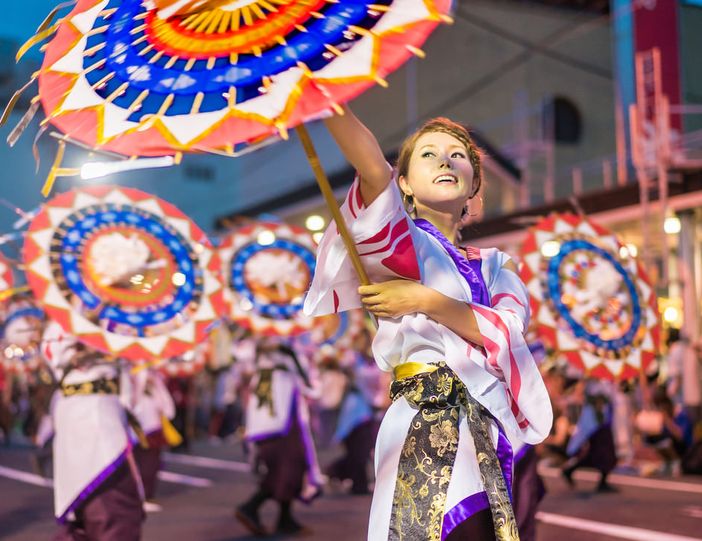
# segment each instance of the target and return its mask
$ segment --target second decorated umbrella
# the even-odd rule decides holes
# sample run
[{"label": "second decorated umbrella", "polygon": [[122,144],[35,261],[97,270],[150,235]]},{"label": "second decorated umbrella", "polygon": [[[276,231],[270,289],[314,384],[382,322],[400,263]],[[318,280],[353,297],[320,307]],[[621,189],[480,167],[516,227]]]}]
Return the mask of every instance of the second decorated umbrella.
[{"label": "second decorated umbrella", "polygon": [[660,331],[656,295],[641,264],[611,232],[589,219],[571,214],[552,214],[530,229],[521,249],[522,263],[520,273],[530,293],[531,310],[538,336],[547,346],[565,357],[571,365],[591,377],[618,381],[637,377],[655,359],[660,343]]},{"label": "second decorated umbrella", "polygon": [[113,186],[97,186],[63,193],[49,201],[32,221],[26,235],[23,253],[28,283],[49,316],[81,341],[103,352],[136,361],[177,357],[188,351],[204,339],[223,307],[223,292],[219,277],[219,260],[204,233],[176,207],[154,196],[138,190]]},{"label": "second decorated umbrella", "polygon": [[231,320],[258,335],[275,336],[293,336],[308,332],[312,326],[312,319],[301,314],[305,292],[309,289],[316,264],[316,245],[310,234],[304,229],[286,224],[263,222],[255,222],[230,232],[217,249],[222,261],[223,272],[229,298]]}]

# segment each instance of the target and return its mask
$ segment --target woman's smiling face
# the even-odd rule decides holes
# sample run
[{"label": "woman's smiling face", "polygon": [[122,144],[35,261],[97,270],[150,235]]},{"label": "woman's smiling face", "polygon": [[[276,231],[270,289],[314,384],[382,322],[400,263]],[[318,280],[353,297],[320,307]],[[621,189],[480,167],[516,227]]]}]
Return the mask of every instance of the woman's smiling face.
[{"label": "woman's smiling face", "polygon": [[404,193],[414,197],[415,205],[428,207],[434,210],[456,212],[463,208],[467,200],[474,195],[474,171],[469,158],[468,150],[460,140],[448,133],[436,131],[422,134],[417,140],[411,155],[407,176],[399,178],[400,186]]}]

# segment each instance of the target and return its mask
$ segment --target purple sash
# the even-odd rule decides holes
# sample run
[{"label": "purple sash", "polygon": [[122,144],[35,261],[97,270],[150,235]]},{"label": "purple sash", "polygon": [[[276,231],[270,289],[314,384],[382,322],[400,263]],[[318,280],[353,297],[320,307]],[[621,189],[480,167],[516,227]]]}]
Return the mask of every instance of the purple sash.
[{"label": "purple sash", "polygon": [[428,221],[423,219],[415,219],[414,222],[419,228],[431,235],[438,240],[451,258],[456,266],[459,272],[468,283],[472,293],[472,301],[491,308],[490,296],[481,271],[481,259],[470,260],[463,256],[453,244],[432,224]]}]

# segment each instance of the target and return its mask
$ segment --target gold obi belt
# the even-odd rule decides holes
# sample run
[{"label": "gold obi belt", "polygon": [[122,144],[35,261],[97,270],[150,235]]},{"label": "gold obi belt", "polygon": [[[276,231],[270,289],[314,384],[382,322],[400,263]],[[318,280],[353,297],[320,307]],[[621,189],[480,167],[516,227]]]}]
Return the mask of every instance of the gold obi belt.
[{"label": "gold obi belt", "polygon": [[439,368],[439,364],[431,364],[419,362],[406,362],[397,366],[393,370],[394,380],[401,380],[423,374],[428,374],[434,372]]},{"label": "gold obi belt", "polygon": [[119,394],[120,391],[118,378],[99,378],[101,379],[75,384],[62,384],[61,388],[63,395],[67,397],[79,395],[100,394]]}]

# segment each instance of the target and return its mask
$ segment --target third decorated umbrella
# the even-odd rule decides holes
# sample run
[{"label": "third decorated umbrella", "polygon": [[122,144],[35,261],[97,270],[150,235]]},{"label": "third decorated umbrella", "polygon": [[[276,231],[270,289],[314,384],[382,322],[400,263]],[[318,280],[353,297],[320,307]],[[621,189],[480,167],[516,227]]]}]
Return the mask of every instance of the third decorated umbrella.
[{"label": "third decorated umbrella", "polygon": [[590,219],[570,214],[554,214],[542,220],[529,230],[521,249],[522,264],[520,274],[530,293],[531,310],[539,337],[547,346],[565,357],[571,365],[592,377],[618,381],[637,377],[655,359],[660,341],[660,333],[656,294],[641,264],[613,234]]}]

